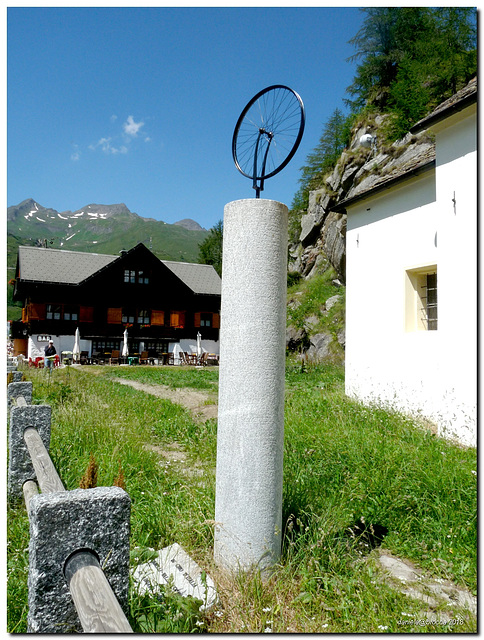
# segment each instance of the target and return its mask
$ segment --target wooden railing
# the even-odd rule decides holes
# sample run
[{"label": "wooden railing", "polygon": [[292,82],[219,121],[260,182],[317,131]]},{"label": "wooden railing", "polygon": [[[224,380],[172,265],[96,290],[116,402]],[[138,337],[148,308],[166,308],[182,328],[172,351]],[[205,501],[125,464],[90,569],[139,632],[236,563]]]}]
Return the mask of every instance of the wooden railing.
[{"label": "wooden railing", "polygon": [[[129,623],[100,564],[98,555],[94,548],[85,548],[85,538],[75,548],[75,543],[70,538],[67,546],[74,546],[74,551],[61,561],[57,574],[52,580],[60,583],[59,592],[67,585],[83,631],[90,633],[133,633]],[[39,495],[38,490],[56,500],[63,491],[69,499],[69,494],[76,494],[80,491],[84,491],[83,496],[91,490],[66,491],[50,457],[48,450],[35,425],[26,427],[23,431],[23,439],[38,482],[28,478],[22,485],[22,490],[30,520],[31,518],[31,507]],[[62,620],[56,620],[53,630],[40,614],[37,620],[29,620],[29,632],[64,632],[69,623]],[[22,395],[15,395],[12,385],[23,385],[32,383],[12,383],[9,387],[9,402],[14,408],[25,409],[30,406]],[[11,423],[21,416],[11,410],[10,453],[12,459],[12,446],[22,446],[18,443],[12,442],[12,434],[16,432]],[[32,594],[30,589],[35,589],[35,580],[31,579],[31,563],[29,558],[29,603],[36,601],[37,594]],[[45,544],[36,549],[31,526],[31,541],[29,553],[37,556],[45,551]],[[112,487],[117,493],[122,492],[125,504],[129,498],[122,489]],[[62,537],[64,531],[55,531],[55,537]],[[43,607],[36,602],[35,610],[40,612]],[[129,506],[127,527],[129,532]],[[101,522],[105,513],[100,513]],[[126,585],[130,577],[126,574]],[[126,573],[130,572],[128,563]],[[55,545],[60,545],[57,539]]]}]

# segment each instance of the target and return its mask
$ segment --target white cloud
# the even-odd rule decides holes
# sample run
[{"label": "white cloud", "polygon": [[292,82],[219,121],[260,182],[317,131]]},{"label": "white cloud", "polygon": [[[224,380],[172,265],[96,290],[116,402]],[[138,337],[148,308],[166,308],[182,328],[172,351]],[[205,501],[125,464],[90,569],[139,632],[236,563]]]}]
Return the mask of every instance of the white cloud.
[{"label": "white cloud", "polygon": [[134,121],[133,116],[129,115],[126,121],[123,125],[124,132],[129,136],[136,137],[140,128],[145,124],[141,121],[137,123]]},{"label": "white cloud", "polygon": [[71,143],[72,145],[72,152],[70,157],[71,161],[75,162],[79,160],[81,155],[79,150],[79,146],[77,144],[73,143]]},{"label": "white cloud", "polygon": [[126,146],[122,145],[118,147],[113,146],[111,142],[111,138],[102,137],[95,145],[89,145],[90,150],[95,150],[99,147],[106,154],[116,154],[120,153],[122,154],[126,154],[128,150]]},{"label": "white cloud", "polygon": [[[133,116],[129,115],[122,126],[122,131],[117,135],[110,137],[102,137],[96,143],[90,144],[88,148],[93,151],[100,150],[107,155],[126,154],[128,153],[129,146],[132,142],[137,137],[140,130],[145,124],[143,121],[136,122]],[[71,157],[72,161],[79,160],[80,154],[75,144]],[[151,142],[151,137],[144,133],[143,138],[144,142]],[[119,116],[113,114],[110,118],[111,122],[115,123]]]}]

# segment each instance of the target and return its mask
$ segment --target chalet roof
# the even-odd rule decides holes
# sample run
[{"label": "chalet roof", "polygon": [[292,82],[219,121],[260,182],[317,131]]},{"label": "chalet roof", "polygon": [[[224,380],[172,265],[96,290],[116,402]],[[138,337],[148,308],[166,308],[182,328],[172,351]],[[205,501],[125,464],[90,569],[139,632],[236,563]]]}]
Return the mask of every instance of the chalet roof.
[{"label": "chalet roof", "polygon": [[477,77],[475,77],[464,87],[448,99],[440,104],[435,110],[411,127],[410,132],[415,133],[425,130],[434,124],[462,110],[477,101]]},{"label": "chalet roof", "polygon": [[26,246],[19,246],[19,277],[23,280],[30,280],[40,282],[71,284],[78,284],[119,257],[116,256],[92,253],[87,253],[64,250]]},{"label": "chalet roof", "polygon": [[[19,246],[19,278],[23,281],[30,281],[77,285],[106,267],[116,260],[121,259],[121,256],[25,246]],[[212,265],[167,261],[159,261],[164,265],[196,294],[215,295],[221,295],[221,280]]]},{"label": "chalet roof", "polygon": [[170,261],[161,261],[195,293],[200,294],[217,295],[221,295],[221,280],[212,265],[208,265]]}]

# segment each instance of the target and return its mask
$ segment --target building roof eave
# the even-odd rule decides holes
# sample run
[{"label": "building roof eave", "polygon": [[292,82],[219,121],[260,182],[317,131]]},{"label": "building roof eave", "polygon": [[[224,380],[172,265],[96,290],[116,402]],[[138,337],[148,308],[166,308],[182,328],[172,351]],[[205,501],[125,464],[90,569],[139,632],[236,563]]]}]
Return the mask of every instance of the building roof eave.
[{"label": "building roof eave", "polygon": [[333,207],[333,211],[340,213],[346,213],[347,207],[351,206],[362,200],[366,199],[413,178],[435,168],[435,159],[424,163],[404,173],[392,178],[383,181],[371,188],[361,193],[343,200]]}]

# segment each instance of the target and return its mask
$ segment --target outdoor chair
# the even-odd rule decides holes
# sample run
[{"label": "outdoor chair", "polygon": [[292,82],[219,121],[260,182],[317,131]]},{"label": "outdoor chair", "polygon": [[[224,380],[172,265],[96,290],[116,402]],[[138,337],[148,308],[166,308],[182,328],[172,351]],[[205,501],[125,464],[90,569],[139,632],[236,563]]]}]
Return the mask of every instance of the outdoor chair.
[{"label": "outdoor chair", "polygon": [[148,356],[148,351],[144,351],[140,354],[139,359],[139,364],[149,364],[149,360],[150,360]]},{"label": "outdoor chair", "polygon": [[81,365],[85,364],[89,364],[89,358],[88,351],[81,351],[80,356],[80,363]]},{"label": "outdoor chair", "polygon": [[118,350],[113,350],[109,359],[109,363],[110,365],[115,364],[119,364],[120,351]]}]

